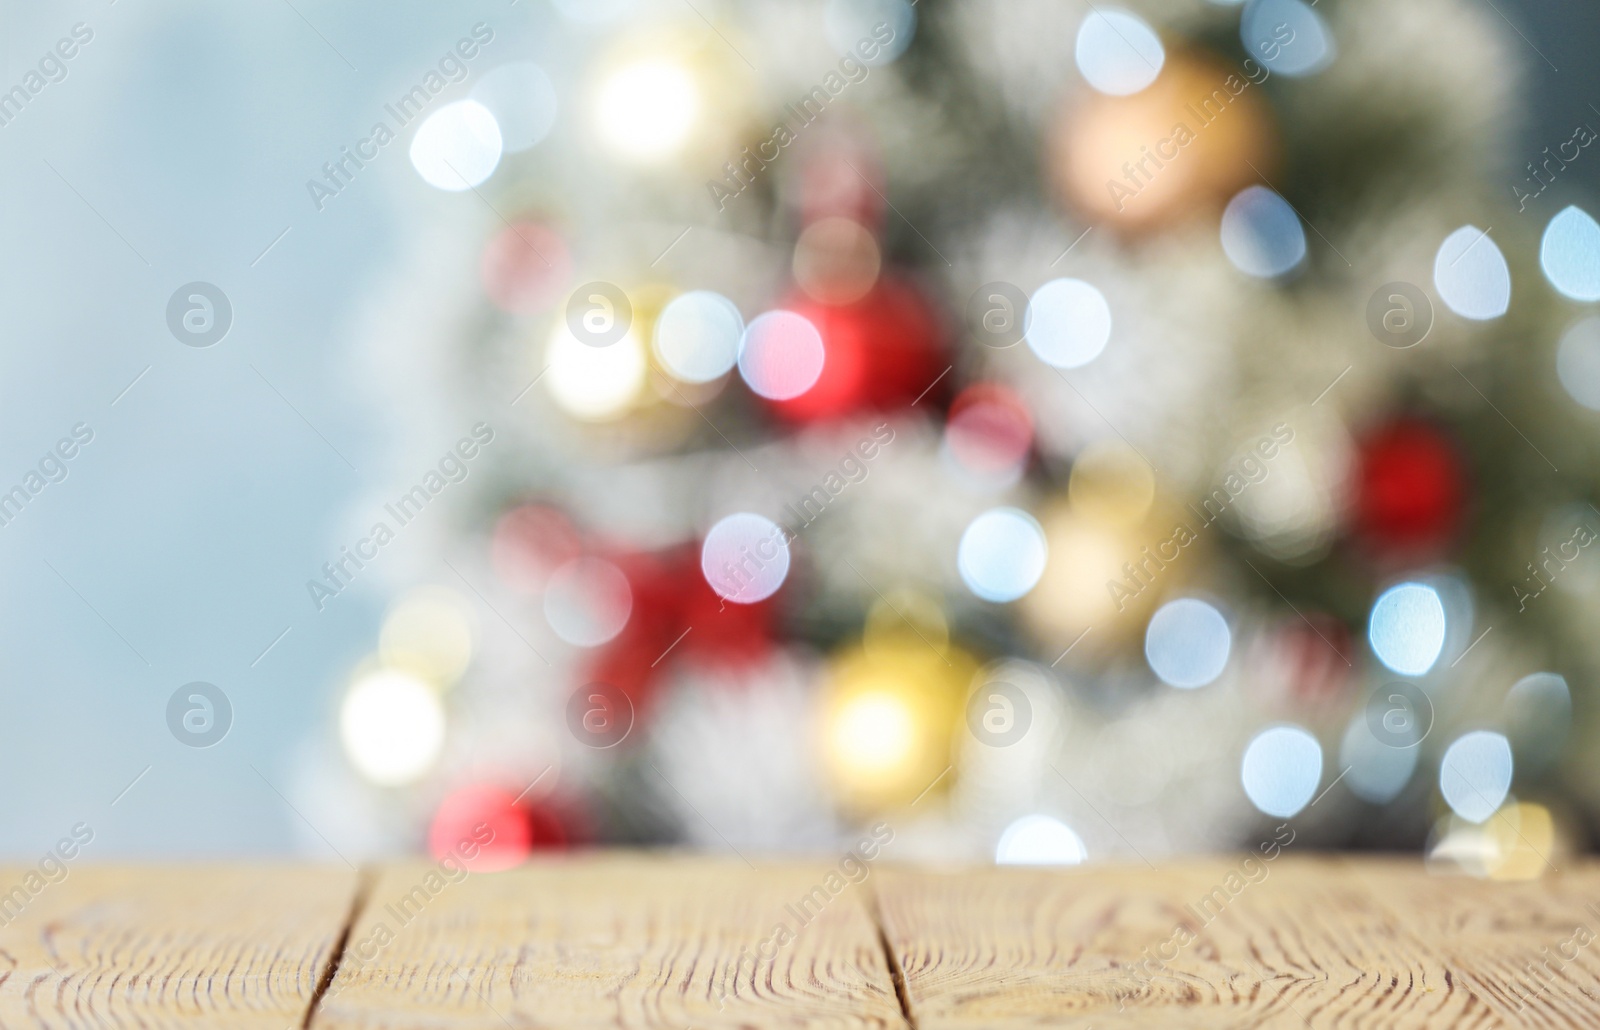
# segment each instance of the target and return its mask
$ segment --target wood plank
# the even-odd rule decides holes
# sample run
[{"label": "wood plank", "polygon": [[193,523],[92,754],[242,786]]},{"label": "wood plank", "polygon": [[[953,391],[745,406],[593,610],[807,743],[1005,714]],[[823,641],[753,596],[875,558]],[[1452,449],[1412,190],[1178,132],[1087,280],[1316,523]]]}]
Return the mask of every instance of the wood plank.
[{"label": "wood plank", "polygon": [[[1216,860],[1150,869],[1120,866],[1062,870],[985,869],[946,873],[885,868],[873,880],[886,937],[903,971],[910,1008],[919,1030],[974,1030],[1051,1026],[1077,1030],[1148,1027],[1595,1027],[1600,1021],[1600,947],[1578,946],[1578,927],[1600,936],[1600,867],[1589,863],[1531,883],[1500,883],[1431,875],[1416,862],[1281,856],[1271,863]],[[1526,967],[1558,953],[1565,956],[1531,974]]]},{"label": "wood plank", "polygon": [[[748,867],[738,859],[604,855],[565,860],[540,860],[507,872],[470,874],[453,883],[432,865],[386,868],[362,908],[332,985],[312,1019],[315,1028],[559,1027],[568,1030],[596,1027],[715,1030],[745,1027],[905,1027],[879,934],[868,912],[864,887],[827,878],[830,868],[819,864]],[[785,944],[775,930],[781,923],[797,934]]]},{"label": "wood plank", "polygon": [[36,869],[0,868],[0,1026],[62,1028],[113,1026],[278,1029],[300,1026],[333,956],[350,913],[358,878],[354,871],[316,868],[206,867],[122,868],[71,866],[60,882],[51,882]]}]

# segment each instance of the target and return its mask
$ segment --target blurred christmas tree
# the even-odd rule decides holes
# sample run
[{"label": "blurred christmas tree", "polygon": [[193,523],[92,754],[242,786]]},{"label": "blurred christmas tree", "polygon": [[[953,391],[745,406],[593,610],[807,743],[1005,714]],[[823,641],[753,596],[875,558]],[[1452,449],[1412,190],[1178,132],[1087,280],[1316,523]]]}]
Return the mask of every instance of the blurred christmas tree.
[{"label": "blurred christmas tree", "polygon": [[1501,132],[1515,108],[1503,26],[1463,1],[1177,3],[1139,11],[1041,0],[768,2],[693,8],[641,2],[555,6],[548,53],[517,55],[430,116],[411,146],[418,172],[450,195],[372,315],[373,381],[398,410],[396,483],[357,519],[410,492],[420,513],[383,573],[403,594],[341,704],[342,760],[320,765],[312,790],[369,849],[430,839],[439,851],[480,819],[500,828],[486,863],[583,842],[674,842],[749,852],[830,847],[860,821],[888,820],[896,855],[1061,862],[1241,845],[1292,817],[1301,842],[1422,847],[1483,873],[1527,876],[1574,842],[1597,804],[1567,691],[1595,674],[1594,461],[1600,321],[1572,321],[1600,292],[1600,226],[1571,208],[1540,232],[1518,213]]}]

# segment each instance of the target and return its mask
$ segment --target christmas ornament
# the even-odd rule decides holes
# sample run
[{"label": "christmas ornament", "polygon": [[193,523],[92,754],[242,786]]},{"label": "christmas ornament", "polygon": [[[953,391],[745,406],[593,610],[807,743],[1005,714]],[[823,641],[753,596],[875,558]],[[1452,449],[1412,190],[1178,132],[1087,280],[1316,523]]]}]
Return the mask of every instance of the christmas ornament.
[{"label": "christmas ornament", "polygon": [[660,552],[613,556],[631,585],[633,606],[626,627],[596,653],[588,667],[588,678],[610,684],[627,694],[637,710],[646,709],[657,680],[680,661],[739,667],[763,661],[771,649],[773,600],[747,604],[727,603],[713,591],[700,571],[698,548],[687,546]]},{"label": "christmas ornament", "polygon": [[526,788],[519,794],[506,787],[488,783],[472,783],[454,790],[441,801],[428,832],[429,853],[441,860],[453,854],[470,872],[491,872],[519,865],[533,850],[564,850],[587,838],[586,821],[575,803],[558,800],[548,793],[534,798]]},{"label": "christmas ornament", "polygon": [[794,398],[769,402],[774,411],[787,420],[801,422],[835,419],[863,409],[889,410],[913,403],[944,370],[943,331],[931,304],[918,288],[901,278],[886,274],[857,302],[837,305],[820,303],[802,294],[790,298],[783,307],[808,319],[822,337],[825,357],[820,375],[809,389]]},{"label": "christmas ornament", "polygon": [[832,657],[826,675],[822,702],[825,766],[844,807],[855,810],[872,810],[910,804],[939,780],[952,765],[954,739],[967,689],[978,669],[975,661],[960,649],[926,641],[914,633],[896,639],[876,641],[870,650],[857,646]]},{"label": "christmas ornament", "polygon": [[1467,491],[1466,474],[1457,445],[1451,437],[1431,423],[1416,417],[1400,417],[1375,427],[1358,445],[1354,522],[1358,540],[1381,556],[1406,557],[1437,550],[1447,543],[1461,524]]},{"label": "christmas ornament", "polygon": [[532,847],[533,833],[527,812],[519,806],[516,793],[500,786],[478,783],[458,788],[443,799],[435,813],[428,835],[428,851],[438,860],[453,855],[471,872],[488,872],[513,867],[524,859]]},{"label": "christmas ornament", "polygon": [[1131,231],[1146,231],[1217,211],[1240,189],[1275,173],[1278,148],[1277,131],[1259,85],[1269,73],[1253,61],[1254,75],[1203,52],[1172,47],[1159,76],[1149,87],[1126,97],[1089,93],[1063,112],[1049,151],[1050,173],[1064,202],[1087,221]]}]

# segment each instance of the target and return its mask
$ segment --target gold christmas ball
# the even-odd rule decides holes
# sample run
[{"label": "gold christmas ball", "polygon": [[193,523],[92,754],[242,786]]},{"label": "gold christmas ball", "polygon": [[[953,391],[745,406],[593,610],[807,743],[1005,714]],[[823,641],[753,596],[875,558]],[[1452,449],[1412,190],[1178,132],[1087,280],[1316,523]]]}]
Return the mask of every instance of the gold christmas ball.
[{"label": "gold christmas ball", "polygon": [[910,805],[935,785],[947,784],[954,753],[954,735],[960,726],[963,703],[978,666],[971,656],[920,629],[911,633],[874,633],[866,645],[836,654],[829,663],[823,692],[822,745],[824,764],[835,793],[845,808],[860,813]]},{"label": "gold christmas ball", "polygon": [[1085,220],[1133,232],[1150,230],[1219,210],[1238,190],[1275,174],[1279,136],[1261,89],[1269,70],[1251,60],[1233,67],[1209,55],[1172,47],[1159,76],[1148,88],[1126,97],[1091,93],[1064,112],[1048,151],[1051,177],[1064,201]]},{"label": "gold christmas ball", "polygon": [[1058,497],[1047,504],[1038,517],[1047,539],[1048,560],[1038,585],[1019,602],[1021,614],[1046,651],[1074,645],[1074,655],[1105,653],[1141,633],[1157,603],[1182,587],[1205,562],[1206,538],[1213,531],[1193,512],[1158,496],[1151,467],[1128,445],[1113,441],[1088,445],[1075,460],[1065,497]]}]

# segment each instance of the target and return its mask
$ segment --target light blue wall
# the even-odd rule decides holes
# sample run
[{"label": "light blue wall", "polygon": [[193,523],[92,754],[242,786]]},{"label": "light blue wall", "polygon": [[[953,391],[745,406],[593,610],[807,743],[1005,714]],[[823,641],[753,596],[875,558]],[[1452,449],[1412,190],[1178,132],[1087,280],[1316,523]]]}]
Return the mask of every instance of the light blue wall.
[{"label": "light blue wall", "polygon": [[[75,423],[89,422],[95,438],[0,534],[0,855],[37,855],[81,819],[96,829],[90,855],[238,853],[289,849],[294,815],[251,766],[287,790],[285,768],[304,733],[332,717],[334,689],[372,642],[380,599],[367,595],[311,618],[303,589],[364,475],[383,451],[374,412],[348,379],[353,316],[365,292],[384,277],[416,183],[401,140],[321,213],[312,207],[304,181],[380,117],[382,104],[418,78],[477,20],[490,21],[507,58],[534,39],[548,13],[537,0],[425,3],[260,0],[231,4],[146,0],[109,3],[0,0],[0,90],[17,83],[76,22],[91,25],[95,36],[0,134],[0,491],[18,482]],[[234,303],[234,324],[223,342],[202,350],[180,345],[167,330],[164,309],[176,286],[194,279],[218,283]],[[201,751],[181,745],[166,728],[167,697],[192,679],[220,685],[235,705],[233,729],[221,745]],[[254,668],[251,664],[286,626],[294,627]],[[113,808],[112,801],[147,765],[150,771]],[[287,227],[291,230],[252,268],[261,251]]]}]

